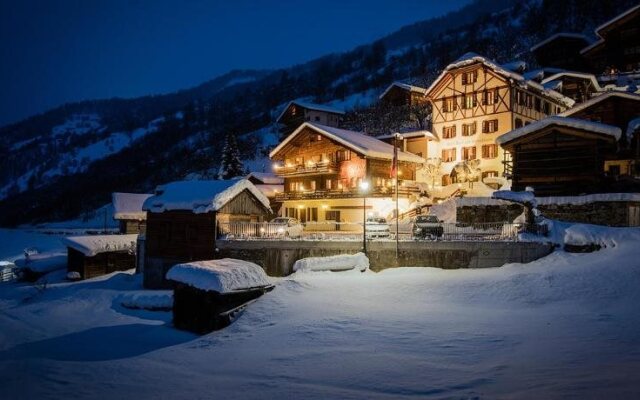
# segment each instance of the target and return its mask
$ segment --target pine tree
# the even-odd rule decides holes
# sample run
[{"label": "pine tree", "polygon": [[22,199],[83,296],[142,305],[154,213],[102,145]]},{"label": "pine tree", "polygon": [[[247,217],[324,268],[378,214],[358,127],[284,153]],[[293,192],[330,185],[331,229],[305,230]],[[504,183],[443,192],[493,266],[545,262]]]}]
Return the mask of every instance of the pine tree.
[{"label": "pine tree", "polygon": [[233,178],[244,175],[244,169],[236,139],[234,134],[228,134],[225,140],[225,144],[222,152],[222,156],[218,176],[221,180]]}]

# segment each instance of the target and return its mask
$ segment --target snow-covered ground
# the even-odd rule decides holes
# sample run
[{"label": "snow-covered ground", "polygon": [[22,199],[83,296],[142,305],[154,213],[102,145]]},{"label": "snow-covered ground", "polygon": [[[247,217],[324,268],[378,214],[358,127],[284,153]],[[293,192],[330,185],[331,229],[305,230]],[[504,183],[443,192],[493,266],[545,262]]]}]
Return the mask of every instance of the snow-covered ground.
[{"label": "snow-covered ground", "polygon": [[[592,254],[572,254],[558,251],[536,262],[482,270],[444,270],[425,268],[388,269],[382,272],[308,272],[273,280],[277,287],[250,306],[236,322],[224,330],[200,337],[171,328],[171,313],[124,308],[123,299],[141,294],[141,278],[128,272],[76,283],[49,283],[45,288],[13,283],[0,285],[0,372],[3,376],[2,399],[63,398],[197,398],[260,399],[271,398],[338,399],[466,398],[639,398],[640,388],[637,372],[640,365],[640,247],[640,229],[617,229],[592,230],[593,235],[607,238],[608,247]],[[0,242],[7,241],[13,231],[0,231]],[[23,235],[15,244],[27,242]]]}]

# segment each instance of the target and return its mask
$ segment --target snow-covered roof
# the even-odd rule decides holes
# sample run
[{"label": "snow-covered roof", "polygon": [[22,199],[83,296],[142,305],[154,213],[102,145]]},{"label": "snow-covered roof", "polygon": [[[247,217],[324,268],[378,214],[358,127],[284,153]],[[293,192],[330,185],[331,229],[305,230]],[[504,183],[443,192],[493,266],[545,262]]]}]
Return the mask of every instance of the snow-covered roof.
[{"label": "snow-covered roof", "polygon": [[559,91],[562,90],[563,82],[560,80],[552,80],[541,84],[546,88],[544,89],[553,90]]},{"label": "snow-covered roof", "polygon": [[535,195],[533,191],[528,191],[516,192],[508,190],[500,190],[493,192],[491,198],[493,199],[504,200],[521,204],[529,204],[535,207],[537,205]]},{"label": "snow-covered roof", "polygon": [[[399,134],[403,138],[417,138],[426,137],[427,139],[434,140],[438,141],[439,140],[435,134],[430,131],[426,130],[419,130],[417,131],[403,132]],[[375,137],[381,140],[393,139],[396,134],[387,134],[383,135],[377,136]]]},{"label": "snow-covered roof", "polygon": [[157,186],[155,195],[146,200],[143,206],[144,210],[156,213],[173,210],[185,210],[197,213],[205,213],[218,210],[243,191],[248,189],[266,209],[270,211],[270,203],[268,199],[256,186],[246,179],[235,179],[231,180],[189,181],[179,181]]},{"label": "snow-covered roof", "polygon": [[319,104],[297,100],[293,100],[288,103],[284,108],[276,120],[276,121],[280,121],[280,120],[285,114],[291,105],[296,105],[300,107],[316,111],[324,112],[343,115],[345,111],[337,108]]},{"label": "snow-covered roof", "polygon": [[533,88],[537,90],[542,94],[564,104],[565,106],[570,107],[576,104],[574,100],[556,91],[547,89],[540,84],[534,81],[525,79],[523,75],[504,68],[487,58],[472,52],[466,53],[453,63],[448,65],[437,78],[433,82],[427,90],[427,95],[431,93],[438,85],[448,72],[454,69],[465,67],[477,63],[481,63],[496,73],[519,84],[523,87],[528,88]]},{"label": "snow-covered roof", "polygon": [[568,127],[605,135],[614,137],[617,141],[621,135],[620,128],[605,124],[582,119],[562,117],[558,116],[553,116],[532,123],[521,128],[513,130],[498,137],[496,140],[497,144],[503,145],[516,139],[523,137],[552,125]]},{"label": "snow-covered roof", "polygon": [[114,208],[113,218],[117,220],[123,219],[144,220],[146,219],[146,212],[142,210],[142,206],[145,200],[152,196],[152,194],[122,193],[117,192],[112,193],[112,201]]},{"label": "snow-covered roof", "polygon": [[532,52],[541,47],[559,38],[583,39],[587,43],[589,43],[589,39],[586,35],[575,33],[559,32],[547,38],[531,47],[530,50]]},{"label": "snow-covered roof", "polygon": [[126,235],[98,235],[76,236],[64,237],[61,240],[65,246],[72,248],[82,253],[89,258],[101,253],[121,251],[135,251],[138,234],[128,234]]},{"label": "snow-covered roof", "polygon": [[592,106],[602,101],[612,97],[615,97],[633,100],[640,101],[640,95],[627,92],[613,91],[609,91],[594,97],[567,110],[559,115],[562,116],[570,116],[576,113]]},{"label": "snow-covered roof", "polygon": [[165,277],[169,280],[182,283],[204,291],[214,291],[220,293],[227,293],[242,290],[270,286],[271,284],[263,268],[256,264],[242,260],[225,258],[223,259],[200,261],[174,265],[167,273]]},{"label": "snow-covered roof", "polygon": [[546,77],[554,74],[563,72],[566,70],[559,68],[555,68],[545,67],[538,69],[532,70],[525,72],[522,74],[525,79],[528,80],[540,81]]},{"label": "snow-covered roof", "polygon": [[379,99],[382,99],[389,91],[395,87],[397,87],[406,91],[424,94],[426,94],[426,89],[422,87],[398,81],[395,81],[389,85],[379,97]]},{"label": "snow-covered roof", "polygon": [[284,184],[284,178],[278,176],[273,173],[265,172],[252,172],[245,178],[247,179],[254,178],[259,181],[263,184],[274,185],[280,185]]},{"label": "snow-covered roof", "polygon": [[523,61],[519,60],[515,60],[510,62],[501,64],[499,65],[503,68],[514,72],[523,73],[527,68],[527,63]]},{"label": "snow-covered roof", "polygon": [[[325,136],[366,157],[382,159],[393,159],[393,146],[374,137],[360,132],[351,131],[327,126],[311,122],[305,122],[292,133],[274,149],[269,153],[272,158],[290,142],[295,137],[307,127]],[[418,163],[424,163],[425,161],[422,157],[402,151],[397,151],[398,159],[402,161]]]},{"label": "snow-covered roof", "polygon": [[543,79],[542,79],[541,83],[544,85],[549,82],[559,80],[563,77],[571,77],[584,79],[589,80],[597,91],[603,91],[599,84],[594,74],[587,73],[574,71],[561,71],[563,72],[558,72]]}]

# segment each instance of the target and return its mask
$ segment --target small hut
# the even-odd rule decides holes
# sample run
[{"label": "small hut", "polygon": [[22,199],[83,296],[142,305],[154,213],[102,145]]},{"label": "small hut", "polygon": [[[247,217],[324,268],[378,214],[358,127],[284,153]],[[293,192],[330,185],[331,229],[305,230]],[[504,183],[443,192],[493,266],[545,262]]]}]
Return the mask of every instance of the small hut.
[{"label": "small hut", "polygon": [[67,247],[67,271],[71,273],[75,272],[79,274],[81,279],[86,279],[107,274],[116,271],[121,271],[135,268],[136,256],[135,254],[137,234],[129,234],[127,235],[95,235],[68,237],[62,239],[63,244]]},{"label": "small hut", "polygon": [[119,222],[119,231],[123,234],[145,233],[146,229],[146,212],[142,210],[142,205],[152,194],[124,193],[114,192],[112,195],[112,201],[114,209],[113,219]]},{"label": "small hut", "polygon": [[204,181],[181,181],[159,186],[154,195],[145,201],[143,208],[147,213],[147,227],[145,244],[144,277],[145,288],[167,288],[171,285],[165,280],[165,274],[171,266],[179,263],[212,259],[216,257],[215,247],[216,232],[222,232],[229,228],[229,223],[248,222],[262,222],[272,213],[268,198],[248,180],[244,179]]},{"label": "small hut", "polygon": [[203,334],[228,326],[234,319],[238,312],[250,302],[261,296],[273,288],[264,270],[259,266],[253,263],[241,260],[229,259],[220,259],[181,264],[172,267],[168,272],[166,278],[174,283],[173,323],[176,328]]}]

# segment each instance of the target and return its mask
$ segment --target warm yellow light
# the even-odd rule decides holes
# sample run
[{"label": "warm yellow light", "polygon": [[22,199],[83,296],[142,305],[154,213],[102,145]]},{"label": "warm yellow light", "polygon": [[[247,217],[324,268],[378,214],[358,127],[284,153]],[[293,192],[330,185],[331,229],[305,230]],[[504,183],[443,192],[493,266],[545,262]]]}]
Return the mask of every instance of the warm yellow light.
[{"label": "warm yellow light", "polygon": [[328,205],[324,204],[322,205],[322,209],[326,209],[325,210],[329,208]]},{"label": "warm yellow light", "polygon": [[304,205],[298,205],[298,209],[303,209],[304,207]]},{"label": "warm yellow light", "polygon": [[361,181],[359,186],[362,191],[365,191],[369,189],[369,182],[367,181]]},{"label": "warm yellow light", "polygon": [[402,176],[402,172],[400,169],[398,172],[399,177],[400,176]]},{"label": "warm yellow light", "polygon": [[273,167],[273,169],[277,170],[278,169],[281,167],[279,164],[275,164],[274,162]]}]

